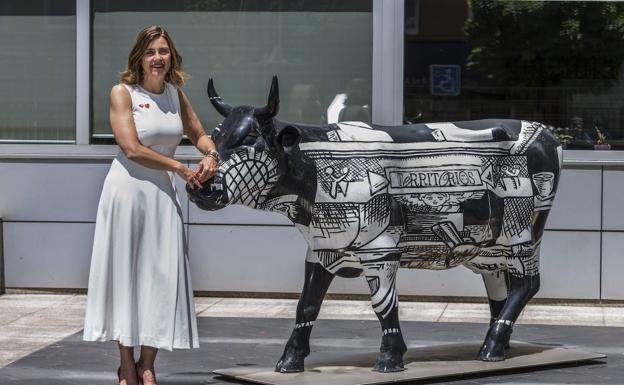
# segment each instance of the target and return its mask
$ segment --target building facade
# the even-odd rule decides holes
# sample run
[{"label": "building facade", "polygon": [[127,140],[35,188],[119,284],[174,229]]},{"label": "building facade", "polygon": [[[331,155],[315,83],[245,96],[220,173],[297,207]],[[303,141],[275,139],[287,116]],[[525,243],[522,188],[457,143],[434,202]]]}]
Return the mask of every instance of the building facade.
[{"label": "building facade", "polygon": [[[282,103],[279,118],[306,123],[324,123],[354,117],[385,125],[418,122],[470,120],[491,117],[535,120],[558,127],[557,133],[565,144],[563,177],[542,245],[542,298],[593,300],[624,300],[624,254],[624,208],[619,195],[624,187],[624,111],[621,73],[624,51],[618,43],[624,42],[624,9],[616,2],[488,2],[453,0],[256,0],[252,1],[214,0],[180,2],[100,0],[4,0],[0,6],[0,80],[0,194],[6,286],[10,288],[86,288],[97,205],[104,177],[117,150],[108,123],[108,93],[124,66],[134,35],[146,25],[160,24],[170,32],[184,59],[183,64],[192,77],[184,89],[208,132],[220,121],[205,95],[206,81],[212,77],[220,94],[231,104],[265,104],[271,75],[279,75]],[[190,204],[178,179],[187,235],[195,290],[210,292],[295,293],[301,290],[306,245],[296,229],[281,216],[234,206],[209,214]],[[462,267],[442,272],[402,270],[398,282],[402,294],[422,296],[484,296],[480,277]],[[365,294],[369,291],[363,279],[335,279],[329,292]],[[192,167],[201,158],[192,146],[181,144],[176,156]],[[592,34],[602,36],[600,45]]]}]

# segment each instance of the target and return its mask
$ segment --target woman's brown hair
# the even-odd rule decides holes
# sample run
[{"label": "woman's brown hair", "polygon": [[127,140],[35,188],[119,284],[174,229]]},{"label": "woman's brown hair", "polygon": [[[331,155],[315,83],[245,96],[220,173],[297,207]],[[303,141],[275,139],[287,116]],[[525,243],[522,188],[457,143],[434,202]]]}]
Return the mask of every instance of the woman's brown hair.
[{"label": "woman's brown hair", "polygon": [[171,53],[171,64],[168,72],[164,80],[173,84],[177,87],[181,87],[189,76],[181,67],[182,61],[182,56],[178,53],[172,40],[167,31],[160,26],[151,26],[144,29],[138,33],[128,57],[127,67],[119,76],[121,82],[127,84],[139,84],[143,79],[142,58],[150,43],[160,37],[165,38],[169,46]]}]

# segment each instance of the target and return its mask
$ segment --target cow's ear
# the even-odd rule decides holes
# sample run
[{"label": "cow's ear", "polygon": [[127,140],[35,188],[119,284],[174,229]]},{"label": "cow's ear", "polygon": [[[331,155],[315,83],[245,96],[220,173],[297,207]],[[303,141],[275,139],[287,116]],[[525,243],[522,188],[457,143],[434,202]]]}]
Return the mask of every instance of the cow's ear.
[{"label": "cow's ear", "polygon": [[279,133],[276,138],[276,143],[285,153],[290,155],[297,147],[301,139],[301,134],[297,128],[289,125],[283,128]]}]

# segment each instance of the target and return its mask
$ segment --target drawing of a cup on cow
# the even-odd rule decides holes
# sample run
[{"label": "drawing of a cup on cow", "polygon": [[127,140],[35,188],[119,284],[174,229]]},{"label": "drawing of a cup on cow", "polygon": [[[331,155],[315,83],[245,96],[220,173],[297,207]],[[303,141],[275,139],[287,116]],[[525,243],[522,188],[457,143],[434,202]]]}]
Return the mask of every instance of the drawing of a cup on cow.
[{"label": "drawing of a cup on cow", "polygon": [[278,372],[304,371],[304,359],[309,353],[309,338],[323,299],[334,277],[365,277],[370,288],[372,306],[381,324],[382,337],[379,357],[373,369],[380,372],[403,371],[403,358],[406,348],[399,323],[398,302],[395,281],[399,267],[429,269],[446,269],[462,265],[482,275],[489,300],[491,315],[490,326],[477,358],[484,361],[504,361],[514,323],[527,303],[540,290],[539,249],[546,221],[559,181],[562,154],[560,145],[544,124],[514,120],[484,120],[448,123],[418,124],[394,127],[370,126],[359,121],[313,126],[284,122],[275,118],[279,107],[278,82],[274,76],[266,107],[231,106],[220,99],[210,79],[207,93],[213,106],[225,119],[216,127],[213,138],[221,158],[217,175],[200,189],[187,189],[193,202],[202,209],[215,210],[231,204],[240,204],[262,210],[278,212],[288,217],[302,234],[309,246],[305,264],[305,281],[297,308],[295,327],[276,366]]}]

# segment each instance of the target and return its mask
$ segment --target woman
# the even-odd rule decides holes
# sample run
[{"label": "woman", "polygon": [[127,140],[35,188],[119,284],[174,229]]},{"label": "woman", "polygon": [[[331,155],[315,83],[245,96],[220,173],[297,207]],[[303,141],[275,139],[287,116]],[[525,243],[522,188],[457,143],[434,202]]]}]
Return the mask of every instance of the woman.
[{"label": "woman", "polygon": [[[158,349],[198,348],[198,339],[182,216],[174,181],[174,173],[192,186],[198,187],[215,173],[219,157],[214,144],[204,131],[189,101],[180,88],[187,77],[181,66],[182,59],[167,32],[160,26],[150,26],[139,33],[130,52],[126,70],[120,74],[120,83],[112,88],[110,99],[110,121],[116,141],[121,150],[113,161],[104,184],[97,215],[88,292],[84,337],[88,341],[117,341],[121,357],[118,378],[121,385],[155,385],[154,362]],[[184,132],[205,156],[195,172],[172,157]],[[141,346],[138,362],[134,360],[134,346]]]}]

